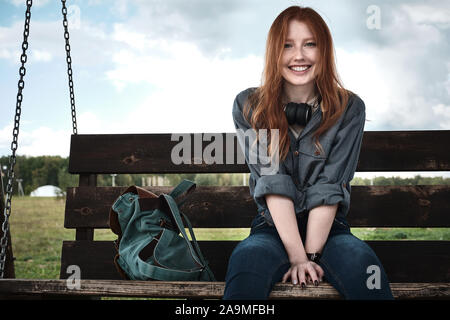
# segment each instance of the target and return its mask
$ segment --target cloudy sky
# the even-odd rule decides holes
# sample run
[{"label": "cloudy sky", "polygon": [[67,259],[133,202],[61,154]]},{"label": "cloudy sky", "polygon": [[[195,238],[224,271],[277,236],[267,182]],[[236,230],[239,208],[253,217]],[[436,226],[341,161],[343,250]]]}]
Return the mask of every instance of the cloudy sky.
[{"label": "cloudy sky", "polygon": [[[450,1],[404,1],[318,0],[312,1],[260,0],[67,0],[77,113],[78,133],[137,133],[234,132],[231,110],[235,95],[244,89],[260,85],[266,37],[271,24],[281,11],[293,4],[310,6],[320,13],[329,26],[334,38],[338,69],[345,87],[359,94],[366,104],[368,121],[364,130],[450,130]],[[68,155],[71,127],[70,106],[60,0],[34,0],[32,10],[18,155]],[[9,155],[10,151],[24,20],[25,0],[0,0],[0,155]]]}]

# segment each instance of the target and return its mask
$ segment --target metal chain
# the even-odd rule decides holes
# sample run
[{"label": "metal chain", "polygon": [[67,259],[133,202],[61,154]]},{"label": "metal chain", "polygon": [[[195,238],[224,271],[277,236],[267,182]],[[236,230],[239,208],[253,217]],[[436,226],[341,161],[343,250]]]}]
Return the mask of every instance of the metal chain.
[{"label": "metal chain", "polygon": [[73,75],[71,63],[72,61],[70,54],[69,34],[68,27],[67,13],[67,9],[65,5],[66,0],[61,0],[62,4],[63,23],[64,29],[65,47],[66,53],[66,57],[68,72],[67,70],[69,82],[70,100],[71,106],[73,133],[75,136],[77,133],[76,113],[75,104],[75,100],[72,73]]},{"label": "metal chain", "polygon": [[0,165],[0,193],[1,197],[0,202],[3,204],[2,209],[4,205],[4,197],[5,193],[4,192],[3,177],[3,173],[1,163]]},{"label": "metal chain", "polygon": [[22,65],[19,70],[20,79],[18,82],[18,90],[14,121],[13,138],[11,145],[12,153],[9,160],[9,166],[7,176],[6,196],[4,212],[4,220],[1,227],[3,234],[0,241],[1,250],[0,253],[0,279],[4,278],[4,272],[6,261],[6,254],[8,242],[8,238],[7,236],[9,229],[9,217],[11,213],[11,201],[13,190],[14,172],[14,168],[16,161],[16,152],[18,145],[18,139],[21,110],[21,104],[23,99],[22,92],[24,85],[24,77],[26,73],[25,64],[27,60],[26,50],[28,49],[28,41],[31,13],[32,0],[27,0],[26,4],[27,8],[25,14],[25,22],[23,35],[22,52],[20,60]]}]

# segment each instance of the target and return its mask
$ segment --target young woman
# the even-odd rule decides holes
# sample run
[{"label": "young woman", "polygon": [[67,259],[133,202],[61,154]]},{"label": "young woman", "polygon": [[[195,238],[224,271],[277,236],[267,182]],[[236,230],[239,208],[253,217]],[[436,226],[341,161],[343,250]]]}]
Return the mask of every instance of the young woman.
[{"label": "young woman", "polygon": [[[343,88],[337,74],[331,34],[325,22],[317,12],[310,8],[291,6],[280,13],[271,26],[268,36],[262,85],[256,88],[249,88],[239,93],[235,100],[232,113],[239,141],[251,173],[249,183],[250,192],[257,204],[258,212],[252,223],[250,235],[236,246],[230,258],[227,272],[224,299],[266,299],[276,282],[290,281],[295,285],[318,285],[325,279],[346,299],[393,299],[385,271],[373,250],[363,241],[351,234],[346,218],[350,204],[350,184],[357,166],[365,120],[365,104],[357,95]],[[255,153],[253,148],[255,141],[266,147],[266,158],[259,152],[257,161],[249,161]],[[265,145],[258,129],[267,129],[268,139]],[[247,147],[245,137],[250,138],[253,131],[257,139]],[[268,166],[277,169],[268,174],[263,172]]]}]

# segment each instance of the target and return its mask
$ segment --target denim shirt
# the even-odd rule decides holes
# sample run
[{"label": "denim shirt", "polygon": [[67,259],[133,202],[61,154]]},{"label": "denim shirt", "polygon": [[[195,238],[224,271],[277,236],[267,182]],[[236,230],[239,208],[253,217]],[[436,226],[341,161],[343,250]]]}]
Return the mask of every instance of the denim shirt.
[{"label": "denim shirt", "polygon": [[[258,213],[263,215],[269,224],[274,224],[265,200],[265,194],[276,194],[286,196],[293,201],[296,214],[307,212],[318,206],[339,204],[336,214],[336,218],[345,218],[349,210],[351,189],[350,184],[357,166],[363,135],[365,120],[365,105],[362,99],[356,95],[351,95],[346,109],[338,121],[319,138],[324,153],[317,152],[314,145],[313,134],[320,124],[322,117],[322,111],[319,107],[313,114],[310,120],[297,138],[288,130],[290,141],[289,153],[284,161],[279,160],[275,172],[268,174],[263,174],[263,168],[267,168],[269,157],[262,155],[261,150],[258,156],[258,161],[248,161],[252,152],[242,133],[249,129],[256,133],[244,116],[242,111],[248,95],[257,88],[248,88],[237,95],[234,102],[232,113],[239,143],[250,171],[249,186],[250,193],[257,205]],[[253,114],[251,109],[249,117]]]}]

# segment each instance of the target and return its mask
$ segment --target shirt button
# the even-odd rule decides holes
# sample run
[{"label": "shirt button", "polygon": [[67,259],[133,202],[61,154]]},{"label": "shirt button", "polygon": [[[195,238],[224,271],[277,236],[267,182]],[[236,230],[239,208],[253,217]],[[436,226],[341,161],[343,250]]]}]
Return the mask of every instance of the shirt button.
[{"label": "shirt button", "polygon": [[300,153],[296,150],[294,153],[295,156],[298,156],[299,154]]}]

